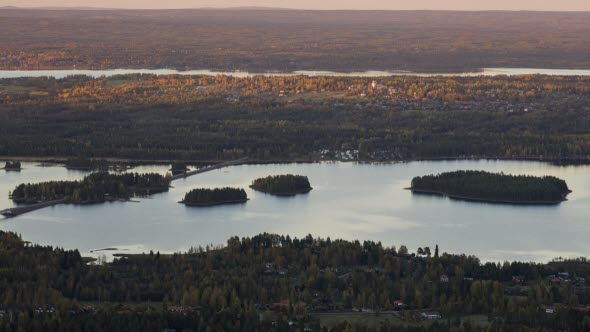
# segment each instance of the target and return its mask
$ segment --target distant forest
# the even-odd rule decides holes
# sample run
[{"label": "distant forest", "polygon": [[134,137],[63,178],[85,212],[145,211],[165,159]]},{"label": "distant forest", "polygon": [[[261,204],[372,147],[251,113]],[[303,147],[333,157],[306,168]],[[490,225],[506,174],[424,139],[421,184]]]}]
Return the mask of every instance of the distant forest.
[{"label": "distant forest", "polygon": [[510,175],[499,173],[492,173],[481,171],[455,171],[434,175],[430,175],[412,178],[411,189],[416,192],[427,192],[444,194],[453,197],[481,200],[521,203],[539,203],[546,202],[550,203],[561,202],[570,191],[565,181],[552,176],[539,177],[520,175]]},{"label": "distant forest", "polygon": [[248,9],[202,10],[34,10],[0,9],[0,69],[73,69],[156,68],[234,70],[262,72],[268,71],[321,70],[347,71],[384,70],[437,71],[472,71],[484,67],[590,68],[590,13],[544,12],[458,12],[436,11],[324,11]]},{"label": "distant forest", "polygon": [[70,77],[58,80],[50,78],[0,79],[0,156],[13,156],[85,158],[117,158],[141,160],[214,161],[248,157],[252,160],[275,161],[352,159],[357,160],[401,160],[427,158],[459,158],[463,157],[559,160],[590,159],[590,77],[533,76],[501,77],[398,77],[376,78],[318,77],[264,77],[240,78],[224,76],[176,76],[126,75],[108,78]]}]

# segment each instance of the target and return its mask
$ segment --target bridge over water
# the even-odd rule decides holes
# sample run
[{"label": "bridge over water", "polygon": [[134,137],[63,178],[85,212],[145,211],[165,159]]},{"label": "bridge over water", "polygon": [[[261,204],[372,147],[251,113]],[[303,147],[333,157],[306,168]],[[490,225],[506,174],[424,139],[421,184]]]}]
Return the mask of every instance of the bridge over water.
[{"label": "bridge over water", "polygon": [[22,214],[29,212],[47,207],[56,205],[64,203],[64,199],[59,199],[61,200],[56,200],[27,205],[11,208],[0,211],[0,214],[6,217],[15,217]]},{"label": "bridge over water", "polygon": [[248,160],[248,158],[243,158],[235,160],[226,162],[210,166],[202,168],[196,170],[178,174],[172,177],[172,181],[184,178],[214,170],[234,165],[242,164]]}]

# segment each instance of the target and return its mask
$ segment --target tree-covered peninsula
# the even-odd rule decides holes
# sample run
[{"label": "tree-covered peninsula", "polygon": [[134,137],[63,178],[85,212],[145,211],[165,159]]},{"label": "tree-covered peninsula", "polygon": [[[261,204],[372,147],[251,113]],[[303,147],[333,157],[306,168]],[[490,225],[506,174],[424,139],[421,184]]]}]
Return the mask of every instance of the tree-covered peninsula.
[{"label": "tree-covered peninsula", "polygon": [[77,204],[98,203],[109,200],[120,199],[126,199],[136,194],[141,195],[147,195],[168,190],[171,179],[169,175],[164,176],[154,173],[149,173],[141,174],[135,173],[113,174],[103,172],[90,174],[79,181],[52,181],[33,184],[20,184],[11,192],[10,197],[16,203],[28,204],[63,199],[65,203]]},{"label": "tree-covered peninsula", "polygon": [[286,175],[280,175],[270,176],[263,178],[259,178],[253,181],[250,187],[255,190],[275,195],[290,196],[302,193],[307,193],[312,190],[309,180],[306,176],[288,174]]},{"label": "tree-covered peninsula", "polygon": [[456,171],[433,175],[412,178],[411,188],[412,192],[445,195],[453,198],[469,200],[501,203],[524,204],[554,204],[564,201],[566,196],[571,192],[564,180],[551,176],[538,177],[522,175],[509,175],[501,173],[491,173],[483,171]]},{"label": "tree-covered peninsula", "polygon": [[213,189],[201,188],[194,189],[186,193],[184,198],[180,203],[190,206],[209,206],[225,204],[243,203],[248,200],[245,190],[240,188],[235,188],[226,187],[222,188],[217,188]]}]

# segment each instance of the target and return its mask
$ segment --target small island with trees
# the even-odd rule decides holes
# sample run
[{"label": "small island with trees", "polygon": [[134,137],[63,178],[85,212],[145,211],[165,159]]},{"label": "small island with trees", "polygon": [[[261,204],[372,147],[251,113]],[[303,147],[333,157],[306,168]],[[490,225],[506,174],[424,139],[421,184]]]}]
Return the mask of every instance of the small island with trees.
[{"label": "small island with trees", "polygon": [[286,175],[280,175],[270,176],[263,178],[259,178],[253,181],[250,187],[252,189],[270,194],[281,196],[293,196],[299,194],[309,193],[313,188],[312,188],[308,179],[306,176],[288,174]]},{"label": "small island with trees", "polygon": [[100,203],[108,201],[121,200],[126,200],[135,195],[149,195],[161,192],[168,191],[171,179],[170,175],[165,176],[154,173],[149,173],[141,174],[135,173],[111,174],[106,172],[92,173],[79,181],[53,181],[30,184],[20,184],[11,192],[9,196],[15,203],[22,204],[33,204],[51,201],[61,200],[65,203],[70,204],[85,204]]},{"label": "small island with trees", "polygon": [[217,188],[213,189],[201,188],[194,189],[186,193],[183,200],[179,202],[188,206],[202,207],[226,204],[230,204],[245,203],[248,199],[245,189],[225,187],[223,188]]},{"label": "small island with trees", "polygon": [[413,178],[410,189],[415,193],[442,195],[451,198],[472,201],[495,203],[531,205],[556,204],[563,202],[571,191],[564,180],[551,176],[538,177],[523,175],[509,175],[501,173],[491,173],[483,171],[455,171],[434,175],[430,175]]},{"label": "small island with trees", "polygon": [[185,173],[190,170],[189,169],[186,163],[182,162],[175,162],[171,164],[170,172],[171,171],[173,175],[176,175]]},{"label": "small island with trees", "polygon": [[7,161],[4,166],[3,169],[7,171],[19,171],[22,169],[21,164],[19,161],[13,161],[15,162]]}]

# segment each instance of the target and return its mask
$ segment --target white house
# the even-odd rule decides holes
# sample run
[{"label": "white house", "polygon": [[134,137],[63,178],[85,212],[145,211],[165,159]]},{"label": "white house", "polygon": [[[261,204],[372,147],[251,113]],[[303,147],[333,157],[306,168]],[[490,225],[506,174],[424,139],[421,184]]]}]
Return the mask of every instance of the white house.
[{"label": "white house", "polygon": [[433,311],[429,311],[427,312],[422,312],[421,314],[421,318],[424,320],[428,320],[441,319],[442,317],[440,314],[440,313]]}]

